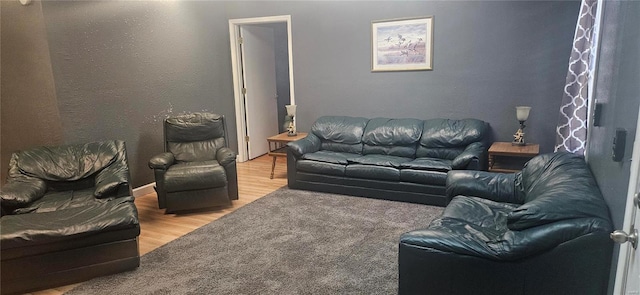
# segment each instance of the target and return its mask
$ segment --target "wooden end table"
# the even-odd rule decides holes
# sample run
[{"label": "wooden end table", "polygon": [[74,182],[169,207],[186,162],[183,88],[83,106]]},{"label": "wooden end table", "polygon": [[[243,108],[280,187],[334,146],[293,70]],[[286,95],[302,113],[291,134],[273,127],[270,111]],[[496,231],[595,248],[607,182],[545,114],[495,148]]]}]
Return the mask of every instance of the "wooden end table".
[{"label": "wooden end table", "polygon": [[269,146],[269,150],[268,155],[273,157],[270,179],[273,179],[276,161],[277,157],[287,157],[286,148],[286,144],[289,142],[295,141],[303,138],[307,136],[308,133],[298,132],[296,136],[288,136],[287,132],[285,132],[268,138],[267,139]]},{"label": "wooden end table", "polygon": [[539,144],[528,144],[523,146],[513,145],[509,142],[494,142],[488,150],[488,171],[493,172],[511,173],[520,171],[525,163],[532,158],[539,154]]}]

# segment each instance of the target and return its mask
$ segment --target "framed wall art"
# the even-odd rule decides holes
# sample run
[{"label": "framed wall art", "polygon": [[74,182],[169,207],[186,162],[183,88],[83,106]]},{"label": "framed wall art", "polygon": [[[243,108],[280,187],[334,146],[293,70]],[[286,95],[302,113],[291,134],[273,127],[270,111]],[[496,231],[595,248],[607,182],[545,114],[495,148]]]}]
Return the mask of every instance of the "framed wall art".
[{"label": "framed wall art", "polygon": [[371,31],[372,49],[372,71],[401,71],[432,70],[433,56],[433,36],[434,16],[421,17],[372,21]]}]

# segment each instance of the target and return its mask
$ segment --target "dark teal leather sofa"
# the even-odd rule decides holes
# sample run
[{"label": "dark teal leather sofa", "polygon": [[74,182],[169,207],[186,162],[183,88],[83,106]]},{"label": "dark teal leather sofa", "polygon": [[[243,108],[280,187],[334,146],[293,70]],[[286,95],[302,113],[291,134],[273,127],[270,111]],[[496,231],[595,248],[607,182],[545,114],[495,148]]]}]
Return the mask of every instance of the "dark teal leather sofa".
[{"label": "dark teal leather sofa", "polygon": [[136,268],[139,264],[138,238],[140,231],[137,210],[131,193],[125,145],[123,141],[106,141],[83,144],[53,147],[39,147],[14,153],[10,161],[8,179],[0,191],[2,216],[0,222],[1,294],[21,293],[75,283],[95,277]]},{"label": "dark teal leather sofa", "polygon": [[510,174],[464,171],[449,172],[447,183],[447,196],[452,199],[440,217],[432,221],[427,228],[406,233],[401,236],[399,244],[399,294],[510,294],[607,294],[613,243],[609,237],[612,227],[608,208],[588,167],[582,157],[568,153],[539,155],[528,162],[521,172]]},{"label": "dark teal leather sofa", "polygon": [[453,170],[486,170],[487,145],[489,133],[488,123],[475,119],[464,119],[460,120],[442,119],[421,120],[408,118],[402,119],[380,118],[369,119],[359,117],[328,116],[317,119],[307,137],[288,144],[288,184],[290,188],[311,190],[443,206],[448,203],[445,193],[446,172]]}]

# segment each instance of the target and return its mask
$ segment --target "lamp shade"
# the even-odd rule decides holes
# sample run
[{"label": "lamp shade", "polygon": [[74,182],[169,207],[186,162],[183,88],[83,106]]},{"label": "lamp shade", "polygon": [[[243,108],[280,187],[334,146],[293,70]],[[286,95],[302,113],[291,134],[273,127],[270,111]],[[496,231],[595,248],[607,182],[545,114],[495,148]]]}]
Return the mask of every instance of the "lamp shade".
[{"label": "lamp shade", "polygon": [[290,116],[296,116],[296,105],[287,105],[285,106],[287,113],[287,115]]},{"label": "lamp shade", "polygon": [[520,121],[525,121],[528,119],[531,108],[532,107],[526,106],[517,106],[516,108],[517,120]]}]

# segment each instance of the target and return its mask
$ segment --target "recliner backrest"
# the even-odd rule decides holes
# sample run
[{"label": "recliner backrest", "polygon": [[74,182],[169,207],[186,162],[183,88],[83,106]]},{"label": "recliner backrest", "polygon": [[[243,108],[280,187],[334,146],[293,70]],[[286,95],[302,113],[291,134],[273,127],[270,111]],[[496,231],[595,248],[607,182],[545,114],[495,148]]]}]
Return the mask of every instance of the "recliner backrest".
[{"label": "recliner backrest", "polygon": [[363,154],[378,154],[404,157],[415,158],[417,145],[423,130],[423,120],[407,118],[403,119],[375,118],[368,121],[362,139],[363,145]]},{"label": "recliner backrest", "polygon": [[311,128],[311,132],[321,140],[321,150],[327,150],[337,152],[344,152],[361,154],[363,146],[362,141],[362,136],[369,119],[358,117],[336,116],[326,116],[318,118]]},{"label": "recliner backrest", "polygon": [[482,142],[486,141],[488,129],[486,122],[475,119],[430,119],[424,121],[423,131],[416,152],[416,157],[425,157],[438,158],[452,160],[462,153],[463,150],[470,144],[476,142]]},{"label": "recliner backrest", "polygon": [[221,115],[209,113],[193,113],[168,118],[164,121],[165,147],[165,151],[172,153],[177,161],[182,162],[201,161],[214,160],[218,149],[226,146],[224,119]]}]

